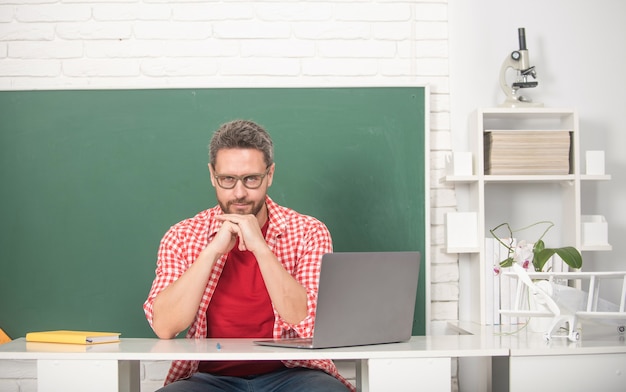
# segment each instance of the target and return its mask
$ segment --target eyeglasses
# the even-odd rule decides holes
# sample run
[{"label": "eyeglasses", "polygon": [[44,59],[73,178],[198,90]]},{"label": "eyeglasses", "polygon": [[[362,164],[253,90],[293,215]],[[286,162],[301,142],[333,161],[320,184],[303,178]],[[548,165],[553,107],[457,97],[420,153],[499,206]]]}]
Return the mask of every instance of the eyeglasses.
[{"label": "eyeglasses", "polygon": [[268,173],[270,168],[268,167],[264,173],[255,174],[251,174],[243,176],[227,175],[215,175],[214,177],[221,188],[226,189],[233,189],[236,185],[238,181],[241,181],[244,186],[248,189],[256,189],[260,187],[264,179]]}]

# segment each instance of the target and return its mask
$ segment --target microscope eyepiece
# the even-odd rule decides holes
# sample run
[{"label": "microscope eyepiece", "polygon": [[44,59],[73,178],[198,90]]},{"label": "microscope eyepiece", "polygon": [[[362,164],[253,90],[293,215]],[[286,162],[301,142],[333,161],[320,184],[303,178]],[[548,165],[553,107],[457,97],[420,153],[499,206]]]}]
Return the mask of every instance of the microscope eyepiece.
[{"label": "microscope eyepiece", "polygon": [[527,50],[526,43],[525,32],[525,28],[518,28],[518,34],[519,46],[519,50]]}]

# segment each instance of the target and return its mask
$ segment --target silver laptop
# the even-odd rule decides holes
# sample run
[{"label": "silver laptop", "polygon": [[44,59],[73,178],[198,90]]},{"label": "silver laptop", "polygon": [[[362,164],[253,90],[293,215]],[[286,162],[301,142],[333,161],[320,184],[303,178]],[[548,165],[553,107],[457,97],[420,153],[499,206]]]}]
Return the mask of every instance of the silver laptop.
[{"label": "silver laptop", "polygon": [[411,337],[420,265],[420,252],[347,252],[326,254],[322,256],[316,320],[313,338],[294,338],[259,340],[255,344],[283,347],[308,348],[322,348],[365,345],[408,341]]}]

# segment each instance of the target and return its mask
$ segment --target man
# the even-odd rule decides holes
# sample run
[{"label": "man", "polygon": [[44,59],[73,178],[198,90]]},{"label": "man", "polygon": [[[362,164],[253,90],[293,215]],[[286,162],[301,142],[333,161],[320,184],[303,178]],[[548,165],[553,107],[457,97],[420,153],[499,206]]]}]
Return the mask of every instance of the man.
[{"label": "man", "polygon": [[[250,121],[236,120],[222,125],[212,137],[209,148],[209,169],[218,205],[171,227],[162,239],[158,253],[156,276],[144,307],[147,319],[159,338],[170,339],[188,328],[187,338],[252,338],[311,337],[313,333],[321,257],[332,250],[331,236],[325,225],[316,219],[278,205],[267,194],[274,176],[273,144],[269,135],[261,126]],[[162,391],[232,391],[236,390],[297,391],[345,391],[353,388],[338,372],[331,360],[306,361],[174,361]]]}]

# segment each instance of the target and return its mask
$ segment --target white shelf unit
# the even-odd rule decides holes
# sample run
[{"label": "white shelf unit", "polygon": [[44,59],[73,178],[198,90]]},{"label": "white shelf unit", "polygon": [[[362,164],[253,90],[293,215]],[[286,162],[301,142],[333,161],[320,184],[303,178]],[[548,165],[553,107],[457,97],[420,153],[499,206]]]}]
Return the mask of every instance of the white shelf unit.
[{"label": "white shelf unit", "polygon": [[[539,221],[550,221],[555,224],[543,239],[547,247],[574,246],[582,252],[611,250],[611,245],[584,246],[582,242],[581,201],[581,181],[597,181],[610,180],[610,175],[586,175],[581,173],[578,116],[576,110],[566,109],[536,108],[486,108],[475,110],[470,121],[470,150],[473,154],[473,176],[447,176],[442,180],[468,190],[468,210],[477,212],[477,227],[466,230],[476,229],[478,244],[477,249],[466,249],[467,255],[460,258],[460,288],[462,294],[459,301],[460,319],[485,325],[487,320],[486,297],[486,276],[485,237],[491,237],[489,230],[506,221],[515,230]],[[483,135],[489,130],[566,130],[570,132],[570,169],[568,174],[558,175],[485,175]],[[536,241],[547,226],[538,226],[513,235],[519,240]],[[498,236],[506,236],[507,232],[498,230]]]}]

